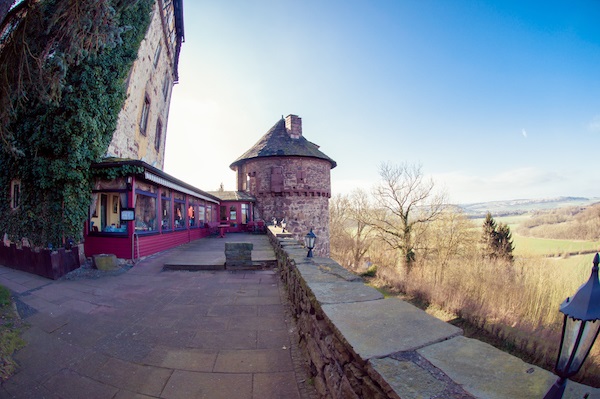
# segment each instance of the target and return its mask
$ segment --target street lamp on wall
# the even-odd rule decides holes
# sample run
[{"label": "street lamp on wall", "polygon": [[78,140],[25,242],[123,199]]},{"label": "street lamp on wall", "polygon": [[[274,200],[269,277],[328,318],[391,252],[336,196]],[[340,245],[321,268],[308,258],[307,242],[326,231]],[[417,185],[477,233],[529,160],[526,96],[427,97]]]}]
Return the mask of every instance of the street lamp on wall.
[{"label": "street lamp on wall", "polygon": [[308,252],[307,257],[313,257],[313,253],[312,250],[314,249],[317,237],[311,228],[309,234],[308,232],[304,238],[306,248],[308,248]]},{"label": "street lamp on wall", "polygon": [[592,272],[588,281],[571,297],[566,299],[560,306],[560,310],[565,316],[559,353],[555,367],[555,371],[559,378],[552,386],[543,399],[557,399],[562,398],[568,378],[576,374],[587,357],[600,331],[600,293],[599,266],[600,258],[597,252],[594,258]]}]

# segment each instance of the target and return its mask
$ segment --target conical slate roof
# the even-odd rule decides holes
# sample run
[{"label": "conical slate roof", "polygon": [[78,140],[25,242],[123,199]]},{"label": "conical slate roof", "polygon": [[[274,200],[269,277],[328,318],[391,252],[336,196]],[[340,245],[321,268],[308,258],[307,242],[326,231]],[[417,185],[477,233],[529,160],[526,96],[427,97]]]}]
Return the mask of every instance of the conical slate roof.
[{"label": "conical slate roof", "polygon": [[280,156],[288,156],[311,157],[326,160],[331,163],[331,169],[337,166],[336,162],[319,150],[317,145],[307,140],[301,135],[297,138],[292,138],[288,132],[285,125],[285,119],[282,118],[251,148],[230,165],[230,168],[234,170],[245,161],[254,158]]}]

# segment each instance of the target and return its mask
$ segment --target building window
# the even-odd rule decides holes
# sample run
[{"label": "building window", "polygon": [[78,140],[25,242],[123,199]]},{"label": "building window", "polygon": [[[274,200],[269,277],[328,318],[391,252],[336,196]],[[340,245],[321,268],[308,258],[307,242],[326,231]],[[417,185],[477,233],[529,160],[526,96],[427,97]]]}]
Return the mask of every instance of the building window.
[{"label": "building window", "polygon": [[157,151],[160,149],[161,140],[162,136],[162,123],[160,119],[157,120],[155,139],[155,143],[154,144]]},{"label": "building window", "polygon": [[11,200],[10,204],[12,209],[16,209],[19,208],[21,201],[21,184],[20,180],[16,179],[11,181]]},{"label": "building window", "polygon": [[242,218],[241,223],[243,224],[247,224],[249,220],[250,213],[249,212],[249,204],[241,204],[241,216]]},{"label": "building window", "polygon": [[144,102],[141,115],[140,122],[140,132],[144,135],[146,135],[146,131],[149,117],[150,103],[150,99],[148,95],[146,94],[144,98]]},{"label": "building window", "polygon": [[275,193],[280,193],[283,191],[284,179],[283,172],[283,168],[281,167],[272,167],[271,176],[271,191]]},{"label": "building window", "polygon": [[189,201],[187,213],[189,226],[192,227],[196,227],[196,221],[197,223],[196,217],[198,205],[197,204],[197,200],[190,197]]},{"label": "building window", "polygon": [[95,190],[92,195],[92,202],[90,206],[90,220],[89,218],[90,233],[118,233],[123,234],[127,233],[127,223],[121,223],[120,216],[120,210],[127,207],[127,194],[125,190],[116,191],[112,190],[97,191]]},{"label": "building window", "polygon": [[230,226],[233,227],[237,227],[237,208],[235,205],[231,205],[233,206],[230,206]]},{"label": "building window", "polygon": [[206,210],[206,222],[208,223],[212,223],[213,221],[213,206],[211,205],[207,205]]},{"label": "building window", "polygon": [[198,226],[203,228],[206,222],[206,218],[205,205],[204,201],[201,201],[198,210]]},{"label": "building window", "polygon": [[167,100],[170,88],[171,83],[169,77],[167,76],[164,81],[163,84],[163,88],[162,88],[164,99]]},{"label": "building window", "polygon": [[163,189],[161,199],[161,203],[162,219],[161,224],[162,230],[172,230],[172,222],[171,195],[169,190]]},{"label": "building window", "polygon": [[163,46],[159,43],[155,52],[153,64],[156,69],[156,67],[160,58],[162,47]]},{"label": "building window", "polygon": [[158,231],[157,212],[157,187],[153,185],[143,182],[136,182],[136,188],[135,193],[136,197],[135,204],[135,228],[136,232],[154,232]]},{"label": "building window", "polygon": [[182,229],[186,228],[185,219],[186,221],[185,195],[180,193],[174,193],[174,217],[175,229]]}]

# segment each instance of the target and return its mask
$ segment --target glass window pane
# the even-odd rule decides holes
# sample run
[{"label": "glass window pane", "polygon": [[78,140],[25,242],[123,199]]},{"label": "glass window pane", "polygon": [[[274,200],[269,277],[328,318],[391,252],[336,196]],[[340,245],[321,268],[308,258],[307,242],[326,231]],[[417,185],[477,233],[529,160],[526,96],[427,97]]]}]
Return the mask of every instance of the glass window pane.
[{"label": "glass window pane", "polygon": [[135,229],[140,232],[151,231],[157,231],[157,210],[156,203],[157,201],[155,197],[146,195],[141,193],[136,193],[135,214],[136,218],[135,223]]},{"label": "glass window pane", "polygon": [[162,213],[162,229],[165,230],[171,230],[172,228],[171,205],[171,201],[172,200],[163,198],[162,201],[161,207]]},{"label": "glass window pane", "polygon": [[188,207],[188,212],[187,210],[188,215],[188,219],[190,227],[195,227],[196,225],[196,205],[190,204]]},{"label": "glass window pane", "polygon": [[127,206],[127,198],[125,193],[107,191],[93,193],[90,208],[90,218],[89,223],[90,229],[90,233],[113,233],[122,234],[127,233],[127,222],[121,224],[120,215],[121,208]]},{"label": "glass window pane", "polygon": [[241,210],[242,224],[247,224],[249,220],[249,205],[247,204],[242,204],[241,206]]},{"label": "glass window pane", "polygon": [[186,227],[185,222],[185,204],[186,203],[182,202],[175,201],[174,206],[174,215],[175,223],[174,225],[175,229],[179,229],[184,228]]},{"label": "glass window pane", "polygon": [[198,209],[199,210],[198,215],[198,222],[200,227],[203,227],[206,222],[205,216],[205,207],[204,205],[200,205]]}]

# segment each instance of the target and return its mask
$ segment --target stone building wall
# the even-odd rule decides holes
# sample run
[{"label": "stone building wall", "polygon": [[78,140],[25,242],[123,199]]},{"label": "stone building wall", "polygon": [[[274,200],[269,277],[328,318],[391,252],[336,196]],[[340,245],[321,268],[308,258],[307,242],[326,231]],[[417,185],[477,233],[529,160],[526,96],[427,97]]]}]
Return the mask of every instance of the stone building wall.
[{"label": "stone building wall", "polygon": [[[141,160],[159,169],[163,169],[167,126],[171,93],[173,85],[176,81],[175,59],[176,49],[175,23],[173,2],[169,0],[159,0],[154,5],[152,19],[147,33],[139,48],[138,57],[133,66],[127,81],[127,98],[123,108],[120,113],[116,129],[106,154],[107,157],[129,158]],[[147,109],[147,121],[143,130],[141,121],[146,103]]]},{"label": "stone building wall", "polygon": [[287,223],[286,230],[293,234],[297,239],[301,239],[308,233],[311,227],[318,238],[314,254],[321,256],[329,256],[330,251],[329,238],[329,199],[331,195],[330,171],[331,163],[327,160],[303,157],[265,157],[248,160],[243,167],[243,176],[247,176],[245,184],[249,193],[256,197],[255,216],[268,222],[275,218],[279,219],[284,218]]}]

